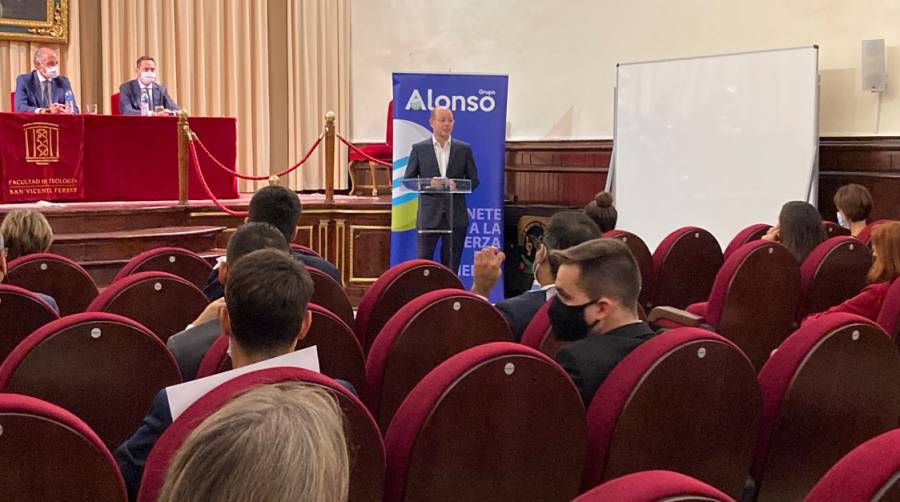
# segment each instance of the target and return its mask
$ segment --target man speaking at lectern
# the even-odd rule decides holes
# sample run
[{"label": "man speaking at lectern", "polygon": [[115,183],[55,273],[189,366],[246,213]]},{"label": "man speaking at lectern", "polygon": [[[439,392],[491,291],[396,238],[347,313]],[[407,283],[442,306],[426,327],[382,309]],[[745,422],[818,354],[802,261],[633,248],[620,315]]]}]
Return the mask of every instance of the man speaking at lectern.
[{"label": "man speaking at lectern", "polygon": [[[471,181],[471,190],[475,190],[479,183],[477,171],[470,144],[451,138],[454,122],[453,112],[448,108],[441,106],[432,109],[429,121],[433,134],[431,138],[413,145],[404,178],[433,178],[432,186],[442,185],[441,179],[467,179]],[[464,245],[468,224],[468,216],[465,194],[421,193],[418,201],[417,230],[452,230],[452,250],[450,234],[442,233],[417,233],[417,258],[432,259],[437,241],[441,241],[440,262],[457,273]],[[450,197],[453,197],[453,214],[450,216]]]}]

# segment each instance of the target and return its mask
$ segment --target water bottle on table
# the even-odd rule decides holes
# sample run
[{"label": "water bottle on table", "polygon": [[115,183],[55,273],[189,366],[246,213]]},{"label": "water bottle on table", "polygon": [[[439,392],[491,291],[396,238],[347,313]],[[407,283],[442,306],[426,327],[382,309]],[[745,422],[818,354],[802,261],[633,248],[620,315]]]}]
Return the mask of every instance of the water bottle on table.
[{"label": "water bottle on table", "polygon": [[150,108],[149,101],[148,97],[146,93],[141,93],[141,116],[149,116],[153,113]]},{"label": "water bottle on table", "polygon": [[66,109],[67,113],[74,113],[75,108],[74,105],[74,96],[71,90],[67,90],[65,94],[65,101]]}]

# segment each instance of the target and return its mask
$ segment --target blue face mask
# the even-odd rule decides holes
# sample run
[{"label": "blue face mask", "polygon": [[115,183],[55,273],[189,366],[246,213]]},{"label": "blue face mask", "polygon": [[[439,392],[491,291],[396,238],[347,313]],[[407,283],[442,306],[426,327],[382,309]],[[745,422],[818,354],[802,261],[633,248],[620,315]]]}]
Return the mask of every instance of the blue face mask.
[{"label": "blue face mask", "polygon": [[840,211],[838,211],[837,214],[837,221],[838,225],[844,228],[849,228],[849,223],[845,220]]}]

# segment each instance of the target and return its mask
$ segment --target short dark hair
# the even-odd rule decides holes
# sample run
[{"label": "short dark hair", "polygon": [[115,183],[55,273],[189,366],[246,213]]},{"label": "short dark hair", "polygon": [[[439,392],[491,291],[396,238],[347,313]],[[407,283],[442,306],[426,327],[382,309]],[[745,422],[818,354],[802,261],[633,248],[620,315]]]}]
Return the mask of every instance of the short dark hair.
[{"label": "short dark hair", "polygon": [[584,207],[584,213],[592,219],[598,226],[602,232],[607,232],[615,229],[617,222],[617,211],[613,204],[613,195],[606,191],[596,194],[594,199]]},{"label": "short dark hair", "polygon": [[[590,240],[599,238],[601,234],[600,229],[592,219],[583,213],[576,211],[562,211],[554,214],[550,219],[543,237],[543,242],[549,252],[566,249]],[[551,260],[551,273],[556,274],[558,266]]]},{"label": "short dark hair", "polygon": [[141,55],[136,61],[135,69],[136,68],[140,67],[140,66],[143,61],[151,61],[155,63],[156,62],[154,58],[150,56],[146,55]]},{"label": "short dark hair", "polygon": [[227,253],[227,263],[235,263],[244,256],[254,251],[262,249],[275,249],[290,254],[290,248],[282,233],[272,225],[264,222],[251,222],[239,226],[228,242]]},{"label": "short dark hair", "polygon": [[779,215],[779,240],[791,253],[797,262],[801,264],[814,248],[827,239],[821,216],[816,208],[808,202],[802,201],[792,201],[784,204]]},{"label": "short dark hair", "polygon": [[284,187],[277,185],[269,185],[258,190],[251,198],[248,209],[248,219],[252,222],[267,222],[280,230],[288,242],[292,240],[302,210],[299,198],[296,193]]},{"label": "short dark hair", "polygon": [[275,356],[297,337],[313,291],[313,281],[302,263],[284,252],[272,249],[264,249],[249,253],[231,265],[225,289],[225,299],[232,335],[242,350],[254,355]]},{"label": "short dark hair", "polygon": [[552,251],[551,262],[557,262],[557,266],[564,264],[571,264],[580,266],[578,286],[592,299],[606,297],[614,299],[633,311],[637,311],[637,301],[641,286],[641,278],[637,262],[627,246],[617,239],[596,238],[564,250]]},{"label": "short dark hair", "polygon": [[870,192],[865,186],[858,184],[848,184],[840,187],[834,196],[833,200],[837,209],[843,212],[846,217],[852,222],[867,221],[873,206],[873,199]]}]

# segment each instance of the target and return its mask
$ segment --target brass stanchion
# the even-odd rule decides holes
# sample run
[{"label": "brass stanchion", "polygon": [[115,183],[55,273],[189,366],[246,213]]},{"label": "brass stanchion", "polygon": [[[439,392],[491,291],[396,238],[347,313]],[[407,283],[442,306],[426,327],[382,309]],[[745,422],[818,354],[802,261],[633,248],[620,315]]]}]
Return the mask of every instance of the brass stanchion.
[{"label": "brass stanchion", "polygon": [[188,111],[183,109],[178,112],[177,126],[178,130],[178,176],[179,198],[179,205],[187,205],[188,201],[188,148],[187,146],[191,133],[188,122]]},{"label": "brass stanchion", "polygon": [[332,110],[325,114],[325,199],[327,203],[332,203],[334,199],[334,172],[335,150],[335,114]]}]

